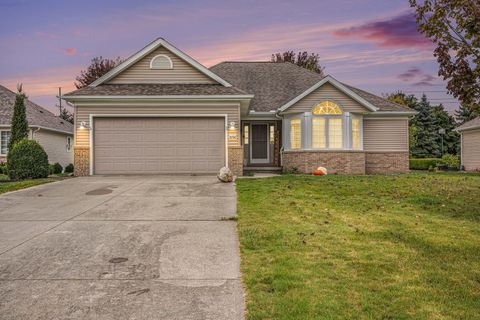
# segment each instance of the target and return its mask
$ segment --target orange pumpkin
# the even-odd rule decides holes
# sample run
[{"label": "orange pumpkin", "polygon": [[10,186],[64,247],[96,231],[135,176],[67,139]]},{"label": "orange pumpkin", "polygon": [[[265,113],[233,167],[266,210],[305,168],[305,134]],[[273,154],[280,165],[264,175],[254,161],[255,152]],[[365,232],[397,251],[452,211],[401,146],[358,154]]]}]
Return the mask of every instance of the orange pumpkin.
[{"label": "orange pumpkin", "polygon": [[322,170],[314,170],[313,173],[315,175],[321,175],[319,176],[324,175],[324,171]]}]

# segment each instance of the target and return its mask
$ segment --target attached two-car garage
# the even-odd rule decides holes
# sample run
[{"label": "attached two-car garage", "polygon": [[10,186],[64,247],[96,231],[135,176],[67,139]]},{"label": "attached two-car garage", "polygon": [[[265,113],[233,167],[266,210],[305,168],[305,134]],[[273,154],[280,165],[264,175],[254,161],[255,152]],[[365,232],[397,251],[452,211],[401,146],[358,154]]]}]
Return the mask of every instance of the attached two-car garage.
[{"label": "attached two-car garage", "polygon": [[209,174],[216,173],[225,163],[225,117],[94,117],[93,122],[93,174]]}]

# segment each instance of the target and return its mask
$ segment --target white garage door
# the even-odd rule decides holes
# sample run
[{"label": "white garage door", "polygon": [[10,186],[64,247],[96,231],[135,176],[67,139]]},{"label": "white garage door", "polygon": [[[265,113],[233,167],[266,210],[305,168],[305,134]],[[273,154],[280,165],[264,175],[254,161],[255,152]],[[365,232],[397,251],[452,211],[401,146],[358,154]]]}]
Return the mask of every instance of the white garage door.
[{"label": "white garage door", "polygon": [[96,117],[94,121],[94,174],[144,174],[197,173],[201,174],[216,173],[225,163],[225,127],[224,118],[108,118]]}]

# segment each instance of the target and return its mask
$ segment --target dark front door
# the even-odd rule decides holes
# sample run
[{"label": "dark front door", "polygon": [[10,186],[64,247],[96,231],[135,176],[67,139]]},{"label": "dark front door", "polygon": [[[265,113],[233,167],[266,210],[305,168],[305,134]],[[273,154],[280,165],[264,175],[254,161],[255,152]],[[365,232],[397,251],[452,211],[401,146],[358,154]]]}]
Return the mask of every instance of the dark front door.
[{"label": "dark front door", "polygon": [[268,142],[269,144],[268,137],[268,124],[251,124],[251,163],[268,163],[269,161]]}]

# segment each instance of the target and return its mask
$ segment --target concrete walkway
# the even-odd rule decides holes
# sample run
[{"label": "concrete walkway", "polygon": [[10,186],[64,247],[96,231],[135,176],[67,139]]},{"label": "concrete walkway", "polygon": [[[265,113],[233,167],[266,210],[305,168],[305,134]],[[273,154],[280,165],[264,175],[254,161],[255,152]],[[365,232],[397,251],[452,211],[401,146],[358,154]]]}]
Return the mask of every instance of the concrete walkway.
[{"label": "concrete walkway", "polygon": [[243,291],[240,279],[238,243],[235,222],[224,219],[235,216],[236,198],[234,185],[220,183],[213,177],[167,176],[95,176],[67,180],[31,188],[0,196],[0,316],[2,320],[15,319],[243,319],[244,309]]}]

